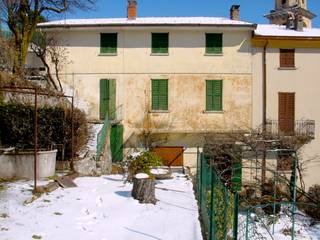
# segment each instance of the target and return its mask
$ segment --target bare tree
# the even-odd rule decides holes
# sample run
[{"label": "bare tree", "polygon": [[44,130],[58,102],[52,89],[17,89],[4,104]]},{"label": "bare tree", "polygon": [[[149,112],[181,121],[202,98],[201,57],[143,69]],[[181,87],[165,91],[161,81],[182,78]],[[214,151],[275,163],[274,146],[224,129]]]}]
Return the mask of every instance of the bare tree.
[{"label": "bare tree", "polygon": [[[265,133],[263,136],[261,129],[257,128],[258,129],[249,129],[242,131],[226,132],[222,134],[207,134],[205,137],[205,153],[215,158],[215,166],[223,179],[229,184],[231,180],[232,163],[235,161],[249,162],[245,168],[253,170],[253,178],[249,177],[257,189],[262,188],[262,189],[270,183],[266,182],[262,182],[260,177],[258,176],[264,167],[270,176],[275,176],[290,189],[291,180],[285,175],[274,174],[278,172],[278,166],[263,166],[262,161],[263,153],[266,151],[273,155],[268,158],[275,158],[275,160],[279,158],[279,153],[284,153],[287,158],[288,167],[292,172],[293,156],[290,154],[296,152],[299,160],[296,168],[299,181],[298,191],[299,195],[298,198],[306,195],[303,177],[306,163],[316,159],[301,160],[300,156],[304,146],[312,140],[312,137],[305,135],[296,135],[288,136],[281,134],[277,134]],[[283,162],[286,159],[278,159],[281,161],[276,164]]]},{"label": "bare tree", "polygon": [[[60,43],[58,39],[57,34],[48,34],[40,32],[37,32],[36,37],[34,37],[30,46],[32,50],[41,61],[46,68],[47,73],[47,77],[50,85],[51,85],[57,90],[63,92],[63,89],[59,75],[60,70],[61,70],[63,65],[68,63],[67,56],[67,49]],[[52,73],[52,66],[54,69],[54,73]]]},{"label": "bare tree", "polygon": [[29,45],[36,30],[37,24],[44,21],[44,18],[49,16],[51,14],[60,14],[75,9],[87,9],[94,5],[95,0],[0,0],[0,10],[2,21],[6,22],[9,28],[13,34],[15,50],[14,59],[14,71],[16,71],[24,66]]},{"label": "bare tree", "polygon": [[0,34],[0,71],[7,71],[11,69],[12,68],[13,60],[12,56],[13,54],[13,48],[12,39],[3,37]]}]

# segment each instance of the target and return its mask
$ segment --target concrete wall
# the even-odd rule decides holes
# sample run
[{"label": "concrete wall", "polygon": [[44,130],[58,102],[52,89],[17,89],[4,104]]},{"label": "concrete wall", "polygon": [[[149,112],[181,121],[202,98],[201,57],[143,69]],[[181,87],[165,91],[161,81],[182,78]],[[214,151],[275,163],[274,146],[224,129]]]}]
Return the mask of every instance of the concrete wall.
[{"label": "concrete wall", "polygon": [[[320,163],[319,159],[320,153],[320,113],[318,105],[316,102],[319,96],[319,78],[320,70],[318,64],[320,61],[320,48],[296,48],[295,61],[296,69],[292,70],[279,70],[279,48],[268,48],[267,53],[267,118],[277,120],[278,118],[278,92],[295,92],[295,120],[306,119],[315,120],[316,124],[315,139],[304,147],[301,161],[306,163],[305,179],[308,186],[315,184],[320,182],[320,174],[319,176]],[[254,126],[261,124],[262,120],[262,48],[255,48],[253,51],[253,93],[253,117],[252,121]],[[310,163],[308,160],[312,160]]]},{"label": "concrete wall", "polygon": [[[68,94],[75,94],[75,104],[86,111],[90,120],[95,121],[99,120],[99,85],[100,79],[115,79],[117,91],[116,96],[116,105],[123,107],[123,119],[126,147],[140,147],[136,137],[145,129],[152,132],[169,133],[201,133],[209,131],[225,131],[242,128],[247,128],[251,126],[251,82],[252,78],[251,45],[250,41],[251,33],[250,29],[213,27],[209,28],[199,27],[169,27],[159,27],[157,28],[126,28],[82,29],[78,30],[70,29],[66,32],[54,33],[60,38],[68,53],[69,64],[61,72],[64,88]],[[151,79],[168,79],[169,85],[169,108],[167,112],[152,112],[150,108],[151,94]],[[223,79],[223,112],[205,113],[205,80],[214,80]],[[151,36],[152,32],[169,32],[169,56],[152,56],[151,51]],[[118,53],[114,56],[100,56],[100,32],[118,32]],[[223,33],[223,51],[222,55],[209,56],[205,55],[205,33]],[[199,137],[195,137],[185,144],[181,141],[163,141],[158,144],[169,144],[175,146],[195,147],[199,145]],[[186,157],[186,161],[190,163],[190,157]]]},{"label": "concrete wall", "polygon": [[[33,152],[22,152],[17,154],[11,153],[6,153],[0,154],[0,178],[9,179],[34,179],[34,157]],[[37,169],[38,175],[37,173],[38,178],[44,178],[49,177],[55,175],[55,171],[56,159],[57,149],[52,151],[42,151],[38,153]]]}]

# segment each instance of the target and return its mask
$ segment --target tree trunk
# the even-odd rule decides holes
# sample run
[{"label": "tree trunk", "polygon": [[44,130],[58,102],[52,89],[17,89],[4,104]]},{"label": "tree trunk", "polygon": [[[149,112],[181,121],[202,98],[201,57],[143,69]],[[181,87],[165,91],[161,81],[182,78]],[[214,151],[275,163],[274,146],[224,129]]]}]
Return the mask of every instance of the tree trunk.
[{"label": "tree trunk", "polygon": [[133,183],[132,196],[134,199],[139,200],[140,203],[150,203],[155,204],[157,200],[156,201],[155,194],[155,181],[149,177],[145,178],[137,178],[136,175],[133,179]]}]

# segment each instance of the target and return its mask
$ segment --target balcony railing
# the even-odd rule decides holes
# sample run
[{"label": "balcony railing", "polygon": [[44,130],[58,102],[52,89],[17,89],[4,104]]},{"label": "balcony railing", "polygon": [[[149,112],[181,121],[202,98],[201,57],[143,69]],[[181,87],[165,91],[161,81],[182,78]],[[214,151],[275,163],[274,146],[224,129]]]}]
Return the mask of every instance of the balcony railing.
[{"label": "balcony railing", "polygon": [[299,136],[308,137],[313,139],[315,136],[315,121],[313,120],[296,120],[294,123],[294,130],[292,131],[284,130],[286,131],[281,130],[278,120],[267,120],[266,131],[270,134],[293,136]]}]

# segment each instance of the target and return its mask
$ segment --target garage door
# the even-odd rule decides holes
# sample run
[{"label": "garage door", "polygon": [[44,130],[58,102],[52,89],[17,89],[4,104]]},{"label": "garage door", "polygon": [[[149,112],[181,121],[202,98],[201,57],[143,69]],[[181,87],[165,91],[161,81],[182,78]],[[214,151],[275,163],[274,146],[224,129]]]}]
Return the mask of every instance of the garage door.
[{"label": "garage door", "polygon": [[164,165],[169,166],[183,166],[183,154],[184,150],[183,147],[156,147],[153,151],[159,156],[161,157],[164,164]]}]

